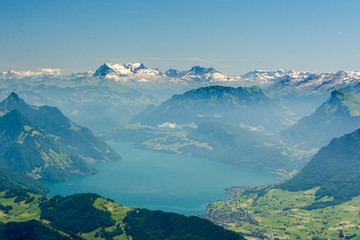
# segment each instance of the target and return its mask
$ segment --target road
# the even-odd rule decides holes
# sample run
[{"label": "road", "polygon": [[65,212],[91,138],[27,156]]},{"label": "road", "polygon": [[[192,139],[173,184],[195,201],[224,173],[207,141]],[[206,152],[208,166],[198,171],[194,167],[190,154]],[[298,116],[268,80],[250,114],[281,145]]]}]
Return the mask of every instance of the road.
[{"label": "road", "polygon": [[273,240],[272,233],[266,228],[264,226],[254,219],[254,218],[251,214],[247,212],[248,213],[246,213],[248,217],[249,217],[251,222],[249,223],[256,225],[260,227],[268,233],[269,237],[270,240]]}]

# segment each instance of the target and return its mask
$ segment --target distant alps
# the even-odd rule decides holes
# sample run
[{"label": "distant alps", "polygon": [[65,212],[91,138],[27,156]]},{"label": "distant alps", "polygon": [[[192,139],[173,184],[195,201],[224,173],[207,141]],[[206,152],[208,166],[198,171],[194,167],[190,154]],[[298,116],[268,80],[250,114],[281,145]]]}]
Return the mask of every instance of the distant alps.
[{"label": "distant alps", "polygon": [[50,82],[52,78],[61,79],[68,79],[72,80],[77,78],[98,79],[111,79],[124,85],[129,84],[146,85],[159,84],[186,85],[184,86],[215,85],[244,86],[251,86],[255,85],[276,93],[280,95],[287,95],[294,92],[299,95],[310,95],[325,94],[337,89],[349,91],[356,90],[360,83],[360,71],[345,71],[341,70],[335,73],[329,72],[325,73],[301,72],[293,70],[286,70],[282,69],[274,70],[255,70],[242,75],[233,76],[224,74],[211,67],[209,68],[199,66],[195,66],[188,70],[181,71],[174,69],[170,69],[166,71],[162,71],[156,68],[149,68],[141,63],[130,63],[122,64],[104,63],[95,72],[91,71],[82,73],[64,73],[58,68],[53,69],[45,68],[37,72],[29,71],[17,71],[11,70],[0,73],[0,79],[21,79],[34,80],[45,79]]}]

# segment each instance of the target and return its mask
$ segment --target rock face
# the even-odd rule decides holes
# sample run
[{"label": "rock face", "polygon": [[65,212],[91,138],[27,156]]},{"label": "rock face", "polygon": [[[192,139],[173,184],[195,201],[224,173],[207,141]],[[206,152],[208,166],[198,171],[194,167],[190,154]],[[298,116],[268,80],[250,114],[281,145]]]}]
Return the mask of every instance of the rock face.
[{"label": "rock face", "polygon": [[67,179],[74,175],[96,173],[96,170],[91,167],[86,163],[119,159],[122,158],[116,153],[105,143],[93,135],[89,129],[77,125],[64,116],[57,108],[45,106],[41,107],[36,107],[28,105],[14,93],[11,93],[8,98],[0,103],[0,130],[1,134],[0,143],[0,163],[1,169],[5,169],[13,171],[53,180],[58,180]]},{"label": "rock face", "polygon": [[319,107],[316,110],[313,114],[303,118],[296,124],[282,132],[282,137],[289,143],[298,145],[301,148],[315,148],[323,146],[329,143],[330,140],[335,137],[339,137],[360,128],[360,98],[351,93],[342,92],[335,89],[331,94],[331,97]]}]

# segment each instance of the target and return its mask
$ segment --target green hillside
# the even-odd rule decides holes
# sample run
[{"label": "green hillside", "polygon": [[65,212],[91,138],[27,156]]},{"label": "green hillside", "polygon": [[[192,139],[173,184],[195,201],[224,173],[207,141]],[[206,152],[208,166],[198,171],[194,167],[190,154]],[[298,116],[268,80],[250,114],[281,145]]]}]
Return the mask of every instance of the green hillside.
[{"label": "green hillside", "polygon": [[354,132],[332,140],[329,144],[321,149],[304,168],[300,173],[280,186],[283,189],[291,191],[299,191],[308,190],[317,187],[321,187],[316,193],[316,200],[325,197],[334,199],[325,203],[319,203],[309,206],[309,208],[315,208],[338,204],[350,200],[354,197],[360,195],[360,128]]},{"label": "green hillside", "polygon": [[34,239],[68,239],[116,239],[131,240],[144,239],[163,240],[167,239],[180,240],[186,239],[203,240],[240,240],[245,239],[238,234],[234,232],[226,230],[206,220],[201,219],[197,217],[187,217],[182,215],[157,211],[151,211],[143,209],[132,209],[116,204],[109,199],[105,199],[95,194],[78,194],[66,197],[56,196],[54,198],[44,197],[40,195],[27,192],[23,190],[5,190],[0,193],[0,236],[12,237],[18,239],[17,231],[23,231],[26,236],[30,236]]}]

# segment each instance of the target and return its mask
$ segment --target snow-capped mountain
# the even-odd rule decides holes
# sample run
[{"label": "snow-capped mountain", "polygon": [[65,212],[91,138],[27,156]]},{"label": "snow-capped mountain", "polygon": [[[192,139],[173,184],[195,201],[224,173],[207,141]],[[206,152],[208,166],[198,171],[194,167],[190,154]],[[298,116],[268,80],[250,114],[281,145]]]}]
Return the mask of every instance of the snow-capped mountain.
[{"label": "snow-capped mountain", "polygon": [[272,92],[277,90],[281,91],[281,95],[285,95],[290,92],[293,93],[297,93],[301,95],[305,95],[322,94],[330,92],[335,89],[352,90],[360,91],[360,89],[356,88],[360,86],[360,71],[339,71],[335,73],[328,72],[324,73],[300,72],[292,70],[286,70],[280,69],[278,70],[258,70],[249,72],[246,74],[241,76],[243,82],[251,83],[258,86],[265,88]]},{"label": "snow-capped mountain", "polygon": [[146,68],[142,63],[135,63],[119,64],[105,63],[98,69],[96,71],[93,75],[95,77],[114,79],[117,81],[126,81],[130,79],[135,80],[144,81],[158,80],[167,76],[162,72],[157,69]]},{"label": "snow-capped mountain", "polygon": [[115,64],[109,63],[105,63],[98,69],[96,71],[92,76],[107,79],[113,79],[116,81],[128,82],[129,80],[137,82],[166,83],[181,83],[185,84],[198,83],[207,83],[228,82],[235,83],[240,81],[242,79],[239,77],[235,77],[226,75],[221,73],[213,68],[206,68],[198,66],[193,66],[190,70],[184,71],[179,71],[174,69],[170,69],[164,72],[158,69],[154,68],[147,68],[141,63]]},{"label": "snow-capped mountain", "polygon": [[298,78],[303,76],[307,76],[305,75],[310,73],[306,72],[297,72],[293,70],[289,70],[280,69],[276,70],[257,70],[251,71],[241,76],[241,78],[248,81],[260,86],[273,84],[277,82],[281,79],[286,76],[288,76],[291,78]]},{"label": "snow-capped mountain", "polygon": [[347,91],[360,91],[358,88],[360,85],[360,72],[356,71],[339,71],[335,73],[327,72],[329,73],[321,73],[319,74],[307,72],[298,72],[292,71],[289,73],[285,74],[277,79],[270,87],[270,89],[276,89],[280,90],[284,93],[288,91],[295,92],[305,95],[311,95],[324,94],[332,91],[336,89],[341,89]]}]

